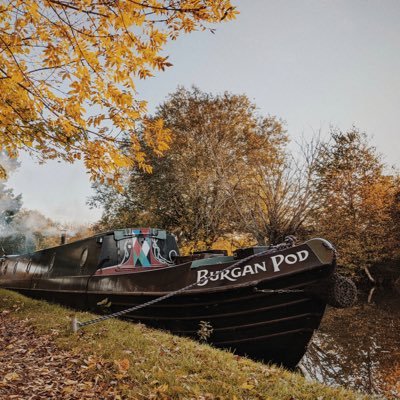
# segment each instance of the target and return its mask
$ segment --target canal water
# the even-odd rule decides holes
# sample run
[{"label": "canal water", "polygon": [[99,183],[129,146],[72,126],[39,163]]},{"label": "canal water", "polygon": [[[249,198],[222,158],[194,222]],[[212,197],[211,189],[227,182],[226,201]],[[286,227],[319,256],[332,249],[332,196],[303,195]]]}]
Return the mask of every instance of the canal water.
[{"label": "canal water", "polygon": [[366,393],[389,399],[400,399],[400,293],[393,291],[375,289],[370,295],[369,304],[367,295],[359,295],[359,300],[357,305],[349,309],[340,309],[328,308],[319,330],[314,336],[308,350],[301,363],[300,369],[309,378],[331,385],[339,385]]}]

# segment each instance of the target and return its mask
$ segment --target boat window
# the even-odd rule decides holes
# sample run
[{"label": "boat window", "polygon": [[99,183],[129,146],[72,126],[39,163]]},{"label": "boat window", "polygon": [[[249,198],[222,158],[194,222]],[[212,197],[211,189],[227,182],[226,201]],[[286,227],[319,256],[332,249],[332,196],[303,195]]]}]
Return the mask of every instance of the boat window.
[{"label": "boat window", "polygon": [[32,262],[32,260],[29,260],[26,266],[26,273],[29,273],[31,268]]},{"label": "boat window", "polygon": [[49,271],[50,273],[53,269],[55,261],[56,253],[53,253],[49,266]]},{"label": "boat window", "polygon": [[18,265],[18,261],[16,261],[14,265],[13,275],[14,274],[15,274],[17,270]]},{"label": "boat window", "polygon": [[79,265],[81,269],[82,268],[83,268],[87,260],[88,254],[88,248],[85,248],[82,252]]}]

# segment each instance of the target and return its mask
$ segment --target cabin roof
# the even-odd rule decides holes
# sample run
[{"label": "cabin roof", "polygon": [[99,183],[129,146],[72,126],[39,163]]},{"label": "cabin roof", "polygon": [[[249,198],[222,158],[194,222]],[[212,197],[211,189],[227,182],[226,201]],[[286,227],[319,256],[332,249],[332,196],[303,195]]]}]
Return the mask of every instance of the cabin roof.
[{"label": "cabin roof", "polygon": [[[116,240],[120,240],[126,237],[129,237],[143,235],[149,235],[154,236],[160,238],[165,238],[166,234],[167,234],[166,230],[158,228],[140,227],[138,228],[124,228],[113,230],[106,231],[99,233],[80,239],[55,246],[50,247],[43,249],[37,251],[54,249],[59,247],[73,243],[78,243],[87,240],[101,237],[113,234],[116,238]],[[24,255],[28,256],[35,252],[29,253],[4,255],[3,257],[9,258],[20,257]]]}]

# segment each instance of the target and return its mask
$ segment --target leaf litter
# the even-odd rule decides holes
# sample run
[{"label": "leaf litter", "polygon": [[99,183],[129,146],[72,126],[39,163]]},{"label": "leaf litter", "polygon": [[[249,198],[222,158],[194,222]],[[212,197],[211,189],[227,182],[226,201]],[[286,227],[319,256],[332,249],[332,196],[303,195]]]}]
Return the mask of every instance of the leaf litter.
[{"label": "leaf litter", "polygon": [[0,399],[32,400],[53,399],[59,398],[71,400],[78,399],[123,399],[123,396],[119,393],[118,386],[125,378],[125,372],[129,365],[126,360],[116,361],[115,364],[103,360],[96,356],[88,357],[58,348],[54,342],[58,334],[58,330],[53,330],[48,334],[38,334],[27,319],[21,320],[16,318],[9,312],[1,312],[0,320]]},{"label": "leaf litter", "polygon": [[344,400],[367,399],[367,397],[338,388],[331,388],[315,383],[306,381],[299,375],[290,373],[276,366],[257,363],[242,357],[160,331],[149,329],[143,325],[114,320],[107,321],[102,325],[72,334],[70,330],[70,311],[55,305],[25,298],[15,293],[0,290],[0,400],[11,399],[77,399],[190,400],[228,400],[233,399],[262,400],[314,400],[322,395],[324,400]]}]

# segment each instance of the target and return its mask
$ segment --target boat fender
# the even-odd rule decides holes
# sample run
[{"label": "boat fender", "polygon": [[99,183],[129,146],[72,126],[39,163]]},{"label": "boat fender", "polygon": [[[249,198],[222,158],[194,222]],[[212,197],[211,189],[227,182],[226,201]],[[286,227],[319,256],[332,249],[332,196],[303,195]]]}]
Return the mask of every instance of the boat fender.
[{"label": "boat fender", "polygon": [[357,290],[355,284],[348,278],[334,272],[330,277],[321,282],[316,283],[307,287],[305,291],[309,294],[318,298],[324,301],[331,306],[338,308],[347,308],[354,305],[357,299]]},{"label": "boat fender", "polygon": [[336,273],[334,273],[330,279],[331,283],[329,288],[328,293],[327,303],[332,306],[338,308],[346,308],[350,307],[354,305],[357,299],[357,290],[356,286],[352,280],[346,277]]}]

